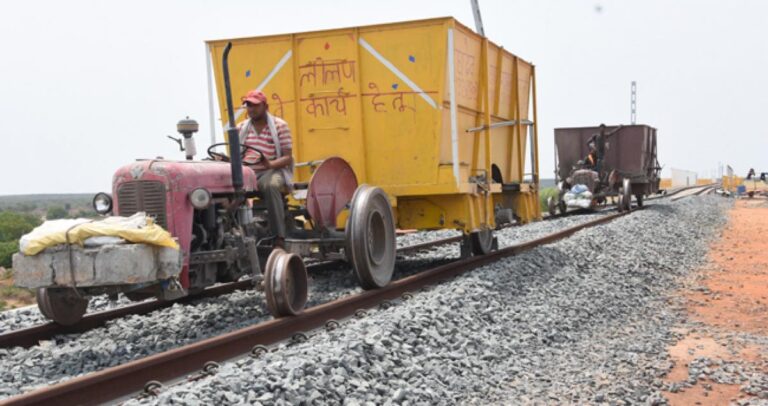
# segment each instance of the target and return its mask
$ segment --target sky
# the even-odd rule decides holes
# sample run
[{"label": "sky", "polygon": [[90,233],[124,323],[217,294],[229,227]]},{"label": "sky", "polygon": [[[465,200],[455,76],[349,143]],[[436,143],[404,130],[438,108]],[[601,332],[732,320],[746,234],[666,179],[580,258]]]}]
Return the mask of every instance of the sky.
[{"label": "sky", "polygon": [[[474,28],[470,0],[404,1],[283,0],[279,1],[32,1],[0,2],[0,115],[0,195],[40,193],[87,193],[110,190],[112,175],[118,167],[137,158],[184,157],[165,135],[175,135],[175,122],[188,115],[201,123],[197,151],[204,151],[210,141],[204,40],[266,35],[447,16],[452,16]],[[491,40],[536,65],[541,177],[554,177],[554,127],[630,123],[630,82],[638,82],[637,122],[658,128],[659,159],[669,177],[669,167],[697,171],[700,177],[712,177],[720,163],[731,165],[742,177],[750,167],[768,172],[768,126],[764,125],[768,103],[768,1],[756,0],[529,0],[479,0],[486,34]]]}]

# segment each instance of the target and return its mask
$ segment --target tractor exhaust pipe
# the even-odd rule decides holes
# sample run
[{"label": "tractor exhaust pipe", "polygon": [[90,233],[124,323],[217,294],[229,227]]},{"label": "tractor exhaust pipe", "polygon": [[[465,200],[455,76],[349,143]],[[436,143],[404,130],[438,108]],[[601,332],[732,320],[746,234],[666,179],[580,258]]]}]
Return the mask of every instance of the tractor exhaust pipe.
[{"label": "tractor exhaust pipe", "polygon": [[229,153],[230,157],[232,182],[235,193],[235,207],[239,206],[244,198],[242,164],[239,137],[239,133],[235,125],[235,121],[231,90],[231,86],[228,65],[228,57],[233,44],[229,42],[224,49],[223,58],[223,75],[226,97],[228,120],[228,128],[227,132],[228,136]]}]

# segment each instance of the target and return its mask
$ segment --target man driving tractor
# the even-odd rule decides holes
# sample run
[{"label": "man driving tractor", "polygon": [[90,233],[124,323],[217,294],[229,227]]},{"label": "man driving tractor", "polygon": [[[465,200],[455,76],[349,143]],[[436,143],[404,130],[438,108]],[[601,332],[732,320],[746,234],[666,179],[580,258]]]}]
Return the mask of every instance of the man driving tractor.
[{"label": "man driving tractor", "polygon": [[250,90],[242,99],[247,110],[248,118],[238,126],[240,143],[258,150],[261,155],[250,149],[244,154],[243,163],[256,172],[258,179],[258,186],[267,207],[269,222],[272,233],[275,237],[274,246],[283,248],[286,235],[286,226],[283,193],[290,190],[292,182],[293,162],[291,133],[287,123],[282,119],[269,114],[267,99],[263,92],[256,90]]}]

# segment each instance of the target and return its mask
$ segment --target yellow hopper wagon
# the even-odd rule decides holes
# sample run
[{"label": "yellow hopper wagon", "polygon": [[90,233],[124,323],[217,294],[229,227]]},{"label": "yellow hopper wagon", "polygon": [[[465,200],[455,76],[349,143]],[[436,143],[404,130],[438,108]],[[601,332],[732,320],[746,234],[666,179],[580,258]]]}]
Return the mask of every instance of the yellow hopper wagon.
[{"label": "yellow hopper wagon", "polygon": [[[287,197],[288,217],[301,231],[285,237],[285,252],[301,257],[348,260],[363,288],[379,288],[389,283],[394,269],[396,228],[425,230],[451,228],[463,231],[462,255],[484,255],[496,247],[493,230],[505,224],[530,222],[541,218],[538,196],[538,154],[534,66],[470,30],[451,17],[388,24],[247,38],[207,41],[211,126],[214,149],[216,126],[222,126],[235,174],[239,172],[239,145],[228,141],[239,133],[232,128],[248,118],[244,106],[235,109],[240,97],[255,89],[264,93],[272,115],[282,118],[291,127],[294,164],[292,184]],[[281,275],[296,274],[295,280],[306,280],[300,262],[267,259],[265,279],[280,289]],[[254,191],[253,219],[259,218],[259,192]],[[275,314],[292,314],[295,306]],[[301,283],[293,291],[306,291]],[[256,248],[271,250],[269,245]]]},{"label": "yellow hopper wagon", "polygon": [[[292,130],[296,185],[309,182],[317,165],[330,157],[341,157],[353,169],[357,182],[376,186],[386,191],[399,229],[428,229],[451,228],[463,230],[476,254],[491,250],[493,228],[514,221],[523,223],[539,219],[535,75],[535,67],[466,27],[452,17],[424,20],[350,28],[207,42],[211,60],[220,60],[227,42],[233,44],[229,65],[233,96],[242,95],[255,88],[267,94],[271,114],[284,118]],[[224,83],[220,66],[212,64],[221,117],[226,117]],[[347,213],[342,209],[336,223],[343,228]],[[242,108],[236,112],[238,122],[247,117]]]}]

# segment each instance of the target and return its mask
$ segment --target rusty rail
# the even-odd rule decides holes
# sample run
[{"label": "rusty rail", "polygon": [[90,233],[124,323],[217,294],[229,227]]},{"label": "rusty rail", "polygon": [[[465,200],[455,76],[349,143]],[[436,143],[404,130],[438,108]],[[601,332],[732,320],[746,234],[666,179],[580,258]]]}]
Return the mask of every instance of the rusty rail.
[{"label": "rusty rail", "polygon": [[247,280],[207,288],[198,294],[171,301],[152,300],[128,305],[113,309],[98,312],[84,316],[82,320],[75,325],[65,326],[52,322],[14,330],[0,334],[0,348],[5,348],[17,346],[30,347],[42,340],[48,340],[57,335],[80,333],[105,325],[108,321],[124,317],[128,315],[140,315],[147,314],[153,311],[169,307],[176,303],[186,303],[205,298],[218,296],[240,290],[249,289],[253,286],[251,281]]},{"label": "rusty rail", "polygon": [[224,361],[248,353],[255,345],[269,345],[291,338],[294,334],[311,330],[323,326],[328,320],[348,318],[360,309],[369,308],[407,293],[433,284],[506,257],[518,254],[542,245],[558,241],[584,229],[609,222],[632,211],[610,215],[569,228],[547,236],[492,252],[488,255],[471,257],[442,265],[396,281],[383,288],[345,297],[308,309],[296,316],[272,320],[165,352],[153,355],[118,366],[85,375],[1,401],[0,405],[95,404],[111,401],[141,391],[147,381],[154,380],[164,382],[172,380],[202,369],[207,361]]}]

